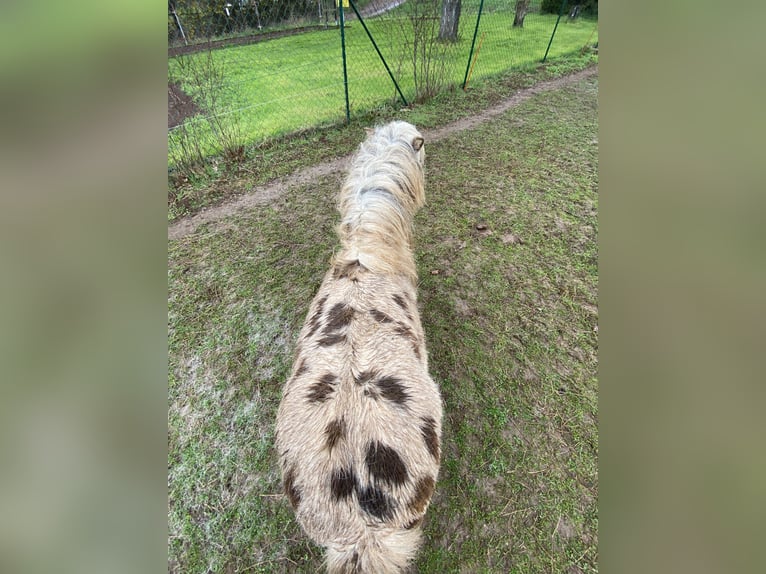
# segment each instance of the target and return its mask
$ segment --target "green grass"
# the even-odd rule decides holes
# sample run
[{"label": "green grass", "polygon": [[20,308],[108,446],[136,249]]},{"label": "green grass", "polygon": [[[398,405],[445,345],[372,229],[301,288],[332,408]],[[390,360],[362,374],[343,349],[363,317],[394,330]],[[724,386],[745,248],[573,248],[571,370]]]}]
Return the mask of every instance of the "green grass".
[{"label": "green grass", "polygon": [[[443,463],[436,493],[425,523],[425,541],[414,570],[420,573],[450,572],[597,572],[597,242],[597,77],[539,95],[492,121],[427,146],[427,205],[416,218],[416,256],[420,273],[419,304],[426,333],[432,377],[441,385],[445,406]],[[214,572],[319,573],[323,553],[303,536],[282,493],[273,445],[274,418],[300,327],[334,248],[334,197],[344,174],[338,172],[299,189],[290,189],[271,205],[247,212],[169,244],[168,282],[169,288],[169,572]]]},{"label": "green grass", "polygon": [[[176,81],[205,109],[222,116],[224,124],[235,126],[242,144],[249,144],[298,130],[342,121],[345,113],[340,37],[336,27],[272,40],[246,46],[237,46],[212,51],[215,66],[224,72],[224,80],[218,92],[219,101],[214,105],[181,71],[176,58],[169,61],[169,79]],[[539,62],[543,56],[556,20],[556,15],[528,14],[523,28],[512,28],[513,9],[488,3],[482,16],[477,43],[476,63],[471,76],[471,82]],[[397,92],[359,22],[352,21],[346,30],[346,42],[350,107],[354,114],[397,102]],[[409,103],[415,101],[418,94],[403,28],[410,24],[402,18],[412,6],[407,3],[383,17],[370,19],[367,23]],[[475,7],[472,2],[464,2],[459,42],[439,47],[440,53],[433,58],[444,66],[442,78],[446,85],[463,84],[475,22]],[[576,52],[590,39],[597,41],[596,22],[579,18],[573,23],[560,25],[549,54],[551,58]],[[196,116],[186,127],[201,143],[204,155],[219,153],[215,132],[203,116]],[[179,144],[180,130],[170,130],[168,137],[171,165]],[[205,58],[204,53],[182,57],[193,63]]]}]

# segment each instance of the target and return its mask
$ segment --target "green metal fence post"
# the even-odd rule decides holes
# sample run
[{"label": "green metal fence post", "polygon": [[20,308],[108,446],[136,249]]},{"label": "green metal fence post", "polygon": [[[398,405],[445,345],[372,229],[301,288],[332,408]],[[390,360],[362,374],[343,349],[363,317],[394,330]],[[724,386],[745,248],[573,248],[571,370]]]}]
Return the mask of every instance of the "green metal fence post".
[{"label": "green metal fence post", "polygon": [[483,8],[483,4],[484,0],[481,0],[475,28],[466,69],[464,80],[462,85],[462,89],[465,90],[472,58],[477,35],[479,27],[480,20]]},{"label": "green metal fence post", "polygon": [[335,0],[338,2],[339,16],[339,22],[341,34],[342,54],[343,70],[345,101],[345,110],[347,123],[350,123],[350,112],[348,88],[348,81],[345,42],[344,23],[344,17],[343,0]]},{"label": "green metal fence post", "polygon": [[564,10],[568,0],[562,0],[560,11],[555,25],[549,42],[543,59],[542,60],[543,64],[546,61],[548,53],[554,37],[560,20],[562,16]]},{"label": "green metal fence post", "polygon": [[388,65],[378,47],[372,35],[366,25],[353,0],[349,0],[351,6],[373,45],[377,53],[396,88],[397,91],[405,106],[409,105]]}]

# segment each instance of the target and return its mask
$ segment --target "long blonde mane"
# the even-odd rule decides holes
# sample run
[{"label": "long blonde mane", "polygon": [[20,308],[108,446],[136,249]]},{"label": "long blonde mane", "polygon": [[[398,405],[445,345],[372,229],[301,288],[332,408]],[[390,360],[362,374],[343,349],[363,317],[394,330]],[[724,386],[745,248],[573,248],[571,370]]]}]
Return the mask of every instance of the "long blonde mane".
[{"label": "long blonde mane", "polygon": [[402,274],[416,281],[417,275],[413,252],[413,216],[425,204],[423,163],[425,156],[422,137],[415,127],[405,122],[393,122],[374,131],[361,146],[353,161],[349,174],[341,190],[338,201],[341,220],[338,230],[341,247],[334,259],[334,264],[340,265],[357,263],[376,273]]}]

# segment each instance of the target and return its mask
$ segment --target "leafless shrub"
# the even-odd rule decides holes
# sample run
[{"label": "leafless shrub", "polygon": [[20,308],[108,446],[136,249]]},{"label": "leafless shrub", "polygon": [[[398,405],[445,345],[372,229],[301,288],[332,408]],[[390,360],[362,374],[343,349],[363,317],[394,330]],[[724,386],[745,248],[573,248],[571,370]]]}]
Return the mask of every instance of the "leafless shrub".
[{"label": "leafless shrub", "polygon": [[244,147],[242,143],[242,135],[237,111],[224,108],[222,95],[231,88],[226,81],[226,73],[224,64],[213,56],[212,49],[203,53],[181,56],[176,59],[174,74],[187,88],[203,109],[202,115],[190,119],[172,130],[169,139],[169,153],[171,162],[180,173],[188,177],[193,177],[204,170],[205,157],[211,155],[220,155],[229,165],[241,161],[244,157]]},{"label": "leafless shrub", "polygon": [[399,20],[402,31],[401,35],[405,48],[404,53],[411,63],[417,101],[423,101],[433,96],[443,90],[447,83],[449,70],[447,65],[450,60],[447,56],[451,47],[451,43],[439,41],[440,21],[440,0],[412,0],[407,3],[406,18]]}]

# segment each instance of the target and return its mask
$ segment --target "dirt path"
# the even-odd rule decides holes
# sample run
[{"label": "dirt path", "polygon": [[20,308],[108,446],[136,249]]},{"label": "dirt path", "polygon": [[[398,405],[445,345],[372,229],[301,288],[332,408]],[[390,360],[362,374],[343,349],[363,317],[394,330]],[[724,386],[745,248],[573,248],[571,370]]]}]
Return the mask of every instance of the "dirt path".
[{"label": "dirt path", "polygon": [[[236,213],[269,203],[279,197],[288,189],[306,184],[318,178],[346,169],[353,155],[349,155],[301,169],[288,176],[277,179],[267,184],[254,188],[250,193],[223,204],[206,209],[192,216],[178,220],[168,227],[168,240],[177,240],[195,232],[200,225],[219,222]],[[450,136],[451,134],[473,128],[502,114],[539,93],[558,89],[595,75],[599,72],[595,66],[573,74],[552,80],[542,82],[532,87],[521,90],[502,102],[476,115],[456,121],[436,129],[422,130],[426,142],[433,143]]]}]

